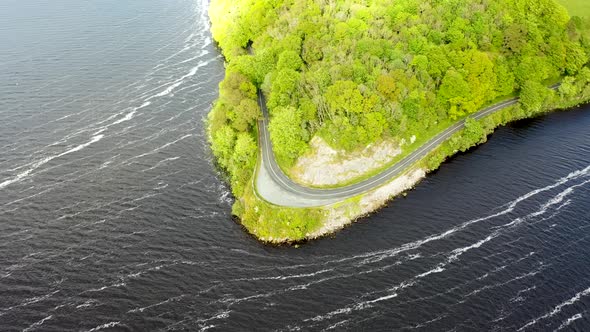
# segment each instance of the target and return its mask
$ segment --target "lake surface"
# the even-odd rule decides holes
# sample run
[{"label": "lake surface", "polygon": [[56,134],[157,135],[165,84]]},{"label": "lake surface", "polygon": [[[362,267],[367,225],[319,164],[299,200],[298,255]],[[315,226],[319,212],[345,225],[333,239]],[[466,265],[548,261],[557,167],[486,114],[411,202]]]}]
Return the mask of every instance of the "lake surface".
[{"label": "lake surface", "polygon": [[232,197],[214,169],[203,124],[223,75],[223,61],[211,40],[205,8],[207,1],[177,0],[7,0],[0,2],[0,331],[197,330],[234,331],[257,330],[390,330],[445,331],[504,330],[516,331],[590,330],[590,106],[501,127],[486,144],[450,160],[405,197],[334,236],[295,248],[262,246],[231,219]]}]

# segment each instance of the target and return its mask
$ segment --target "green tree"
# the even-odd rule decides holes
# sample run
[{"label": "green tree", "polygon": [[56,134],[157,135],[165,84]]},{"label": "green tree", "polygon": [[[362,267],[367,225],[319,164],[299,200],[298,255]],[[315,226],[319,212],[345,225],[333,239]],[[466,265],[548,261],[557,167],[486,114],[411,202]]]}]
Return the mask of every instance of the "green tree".
[{"label": "green tree", "polygon": [[253,173],[256,162],[257,147],[254,138],[248,133],[240,133],[237,137],[231,161],[230,169],[232,189],[233,192],[238,198],[243,194],[244,188]]},{"label": "green tree", "polygon": [[508,26],[504,33],[504,45],[506,48],[514,53],[520,53],[522,49],[525,45],[527,41],[527,28],[524,24],[514,23]]},{"label": "green tree", "polygon": [[559,93],[562,98],[569,98],[576,97],[580,92],[580,90],[576,83],[576,81],[574,77],[569,76],[564,78],[558,90]]},{"label": "green tree", "polygon": [[281,53],[278,60],[277,65],[277,70],[285,69],[289,69],[297,71],[301,69],[303,62],[297,53],[291,50],[288,50]]},{"label": "green tree", "polygon": [[271,138],[273,143],[273,147],[278,158],[279,158],[289,165],[306,149],[307,145],[304,140],[305,134],[304,129],[301,128],[301,115],[294,107],[287,107],[283,108],[278,108],[275,112],[275,114],[271,120],[269,127]]},{"label": "green tree", "polygon": [[510,95],[514,91],[515,85],[515,77],[513,73],[507,63],[503,60],[497,60],[495,66],[496,81],[495,94],[499,96],[505,96]]},{"label": "green tree", "polygon": [[428,71],[429,75],[436,79],[442,79],[449,68],[450,64],[446,56],[443,48],[439,47],[432,47],[428,50],[427,55],[429,60],[429,64]]},{"label": "green tree", "polygon": [[243,99],[239,105],[230,113],[230,116],[232,123],[233,128],[240,132],[247,131],[250,127],[254,125],[257,119],[260,114],[260,110],[257,102],[251,99]]},{"label": "green tree", "polygon": [[473,51],[468,54],[464,68],[467,72],[467,83],[471,88],[471,99],[473,102],[475,108],[480,108],[487,100],[492,100],[496,97],[495,93],[496,81],[496,75],[494,71],[494,65],[485,52]]},{"label": "green tree", "polygon": [[231,165],[230,161],[233,154],[233,150],[235,142],[236,136],[234,132],[230,126],[225,125],[218,130],[212,134],[212,149],[215,156],[219,162],[222,166],[227,168]]},{"label": "green tree", "polygon": [[377,91],[382,95],[389,100],[393,101],[397,100],[397,93],[398,93],[395,79],[389,75],[381,75],[377,78],[376,87]]},{"label": "green tree", "polygon": [[256,99],[256,88],[250,81],[246,76],[238,72],[231,71],[227,75],[223,82],[220,85],[220,100],[222,100],[226,103],[230,105],[235,106],[239,105],[243,99]]},{"label": "green tree", "polygon": [[411,65],[418,70],[422,70],[426,71],[428,68],[429,63],[428,58],[424,55],[416,55],[413,59]]},{"label": "green tree", "polygon": [[541,82],[545,80],[549,77],[549,73],[550,67],[543,57],[536,56],[534,57],[530,56],[526,56],[521,58],[516,67],[515,74],[515,79],[518,85],[522,88],[527,81],[532,81]]},{"label": "green tree", "polygon": [[382,137],[383,133],[387,131],[387,123],[385,118],[382,113],[378,112],[372,112],[364,114],[363,125],[364,129],[366,132],[367,138],[366,143],[374,142]]},{"label": "green tree", "polygon": [[482,124],[478,121],[470,117],[465,119],[465,127],[463,135],[466,139],[470,141],[471,144],[478,142],[482,139],[485,133]]},{"label": "green tree", "polygon": [[338,81],[327,89],[327,91],[325,95],[327,102],[331,109],[335,114],[342,114],[359,113],[363,112],[364,98],[355,83],[351,81]]},{"label": "green tree", "polygon": [[544,103],[548,93],[548,89],[543,85],[535,81],[526,81],[520,93],[520,103],[523,107],[528,113],[532,113],[538,111],[542,107]]},{"label": "green tree", "polygon": [[449,70],[445,76],[438,92],[437,98],[442,102],[445,107],[448,107],[448,114],[451,119],[456,119],[474,111],[473,107],[469,102],[471,95],[471,89],[468,83],[460,73],[454,70]]},{"label": "green tree", "polygon": [[[560,101],[574,103],[590,93],[590,71],[587,67],[590,53],[590,24],[578,18],[569,19],[566,11],[553,0],[459,0],[429,1],[407,0],[383,1],[359,1],[211,0],[209,11],[213,34],[227,60],[226,77],[220,86],[220,95],[208,118],[208,135],[219,164],[229,172],[238,197],[254,170],[239,165],[252,160],[253,126],[259,114],[256,91],[258,87],[266,93],[271,117],[273,145],[282,167],[287,167],[304,151],[313,135],[319,135],[335,148],[349,151],[361,148],[388,135],[400,140],[412,135],[429,136],[433,128],[476,111],[499,96],[508,96],[517,91],[522,95],[521,105],[505,116],[506,120],[526,116],[549,104],[554,94],[544,86],[550,80],[567,75],[559,91]],[[475,122],[467,119],[465,132],[441,152],[441,157],[450,153],[458,146],[466,148],[480,137]],[[243,202],[235,211],[255,218],[251,208]],[[433,157],[434,164],[442,159]]]},{"label": "green tree", "polygon": [[272,81],[272,84],[270,96],[268,100],[268,106],[272,109],[279,107],[283,107],[291,105],[295,103],[292,97],[297,94],[297,89],[301,75],[293,69],[281,69],[276,75]]},{"label": "green tree", "polygon": [[565,71],[567,74],[572,75],[576,74],[588,61],[588,56],[582,48],[581,46],[573,43],[568,43],[566,47],[566,52]]}]

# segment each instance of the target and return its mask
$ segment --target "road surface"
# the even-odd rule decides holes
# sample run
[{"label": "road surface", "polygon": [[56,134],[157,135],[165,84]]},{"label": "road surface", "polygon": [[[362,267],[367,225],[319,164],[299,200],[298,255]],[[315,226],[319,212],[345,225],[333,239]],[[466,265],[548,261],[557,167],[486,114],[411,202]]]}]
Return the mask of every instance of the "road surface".
[{"label": "road surface", "polygon": [[[376,175],[358,183],[338,188],[326,189],[311,188],[295,183],[281,170],[276,161],[268,129],[269,116],[265,98],[263,94],[259,89],[258,94],[258,102],[261,108],[263,115],[258,124],[259,141],[261,152],[261,160],[255,181],[256,189],[259,196],[269,202],[280,206],[301,207],[310,207],[327,205],[344,200],[384,185],[400,175],[416,162],[423,158],[458,131],[464,127],[465,120],[459,121],[434,137],[400,161]],[[519,102],[519,98],[513,98],[481,110],[470,116],[475,119],[480,119]],[[560,85],[554,85],[550,89],[557,89]]]}]

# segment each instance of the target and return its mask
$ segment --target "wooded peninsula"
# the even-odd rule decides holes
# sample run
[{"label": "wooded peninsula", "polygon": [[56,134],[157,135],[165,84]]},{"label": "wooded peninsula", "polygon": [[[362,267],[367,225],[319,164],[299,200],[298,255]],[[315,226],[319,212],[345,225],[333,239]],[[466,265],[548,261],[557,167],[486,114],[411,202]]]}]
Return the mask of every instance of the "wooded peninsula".
[{"label": "wooded peninsula", "polygon": [[[250,233],[263,241],[277,243],[298,241],[326,235],[385,204],[388,199],[415,184],[422,177],[408,176],[404,185],[382,197],[375,194],[384,183],[335,203],[314,206],[280,205],[268,201],[257,189],[259,168],[266,167],[261,160],[260,127],[268,124],[273,160],[293,182],[318,190],[350,186],[372,178],[410,157],[441,133],[458,123],[462,126],[414,160],[404,171],[426,172],[436,169],[448,157],[482,142],[498,126],[514,120],[535,116],[551,110],[566,109],[590,100],[590,15],[571,16],[563,5],[576,8],[578,0],[528,0],[366,0],[210,0],[211,30],[226,60],[226,76],[220,85],[219,96],[208,117],[208,133],[214,156],[230,183],[235,200],[233,211]],[[298,181],[322,151],[333,151],[345,174],[335,183]],[[349,161],[370,159],[385,142],[392,146],[383,162],[353,172],[344,166]],[[494,105],[500,105],[493,112],[477,113]],[[261,108],[269,109],[266,121]],[[402,175],[387,179],[393,181]]]}]

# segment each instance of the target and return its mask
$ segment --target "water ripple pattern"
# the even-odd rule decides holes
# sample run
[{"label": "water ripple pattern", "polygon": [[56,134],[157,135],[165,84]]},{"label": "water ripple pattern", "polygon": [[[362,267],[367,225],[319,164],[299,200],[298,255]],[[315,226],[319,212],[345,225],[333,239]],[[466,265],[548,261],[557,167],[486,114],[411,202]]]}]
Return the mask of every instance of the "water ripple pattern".
[{"label": "water ripple pattern", "polygon": [[10,0],[0,3],[0,257],[0,331],[247,331],[323,331],[338,330],[463,331],[485,330],[534,331],[589,330],[590,321],[590,195],[590,107],[518,123],[499,130],[486,145],[452,159],[407,196],[335,236],[303,245],[299,248],[262,246],[231,219],[232,196],[214,167],[205,134],[204,122],[224,73],[223,60],[210,36],[205,0],[55,1]]}]

